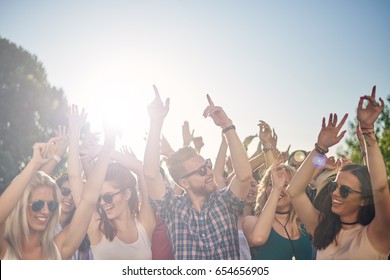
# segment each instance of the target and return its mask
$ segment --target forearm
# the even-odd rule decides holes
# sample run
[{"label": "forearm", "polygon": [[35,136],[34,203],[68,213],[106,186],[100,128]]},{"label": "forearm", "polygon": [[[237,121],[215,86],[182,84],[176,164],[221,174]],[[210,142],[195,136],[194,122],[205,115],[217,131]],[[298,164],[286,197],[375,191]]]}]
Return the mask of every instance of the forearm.
[{"label": "forearm", "polygon": [[304,193],[306,188],[310,182],[311,178],[312,178],[315,171],[316,167],[313,163],[313,159],[314,160],[318,157],[322,156],[314,149],[315,150],[311,151],[296,173],[291,180],[291,181],[287,190],[289,195],[292,199],[295,197]]},{"label": "forearm", "polygon": [[143,170],[144,177],[146,184],[148,188],[151,199],[157,200],[163,197],[165,190],[165,183],[160,173],[160,135],[163,123],[162,119],[161,121],[151,121],[149,134],[145,150]]},{"label": "forearm", "polygon": [[378,191],[382,192],[389,193],[386,168],[383,158],[382,154],[379,148],[376,137],[374,133],[370,133],[368,134],[364,134],[365,145],[367,161],[367,165],[370,175],[371,182],[374,194],[374,200],[375,198],[375,192]]},{"label": "forearm", "polygon": [[231,129],[225,133],[226,138],[227,140],[233,167],[236,178],[241,182],[248,182],[248,189],[249,187],[249,181],[252,175],[252,171],[247,155],[246,151],[235,130],[236,129]]},{"label": "forearm", "polygon": [[0,224],[2,224],[6,219],[12,211],[15,206],[21,197],[26,187],[29,183],[31,179],[34,175],[41,167],[37,162],[30,161],[27,165],[21,172],[21,173],[16,176],[0,197]]},{"label": "forearm", "polygon": [[214,167],[214,177],[217,184],[219,188],[225,187],[226,185],[225,179],[224,176],[224,171],[226,158],[227,146],[225,139],[222,139],[216,159]]},{"label": "forearm", "polygon": [[268,239],[272,226],[275,217],[275,213],[280,193],[280,190],[273,189],[264,207],[259,215],[255,224],[250,234],[250,240],[247,241],[253,246],[258,246],[264,244]]}]

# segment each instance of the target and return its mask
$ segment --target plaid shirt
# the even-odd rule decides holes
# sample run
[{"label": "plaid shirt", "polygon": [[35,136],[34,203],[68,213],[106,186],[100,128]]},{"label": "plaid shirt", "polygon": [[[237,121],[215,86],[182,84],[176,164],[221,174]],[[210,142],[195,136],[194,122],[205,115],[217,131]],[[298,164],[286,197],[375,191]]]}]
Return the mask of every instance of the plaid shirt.
[{"label": "plaid shirt", "polygon": [[200,213],[193,208],[191,201],[186,194],[177,197],[170,188],[167,188],[167,192],[161,200],[151,201],[152,206],[160,216],[167,228],[173,249],[175,259],[191,259],[214,260],[223,259],[227,260],[232,259],[240,259],[237,222],[239,213],[243,208],[245,201],[237,198],[228,187],[214,192],[205,200]]}]

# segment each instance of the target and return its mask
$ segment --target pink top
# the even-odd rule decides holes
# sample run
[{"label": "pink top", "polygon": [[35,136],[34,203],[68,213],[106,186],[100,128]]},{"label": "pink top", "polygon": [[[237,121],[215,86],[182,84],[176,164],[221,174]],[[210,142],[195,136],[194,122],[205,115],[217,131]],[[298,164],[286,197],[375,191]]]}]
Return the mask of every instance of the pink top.
[{"label": "pink top", "polygon": [[358,226],[348,229],[342,229],[337,236],[337,241],[338,245],[336,246],[334,241],[329,246],[322,250],[317,250],[317,259],[322,260],[366,260],[387,260],[389,254],[385,254],[377,251],[371,244],[367,236],[367,226],[357,225]]}]

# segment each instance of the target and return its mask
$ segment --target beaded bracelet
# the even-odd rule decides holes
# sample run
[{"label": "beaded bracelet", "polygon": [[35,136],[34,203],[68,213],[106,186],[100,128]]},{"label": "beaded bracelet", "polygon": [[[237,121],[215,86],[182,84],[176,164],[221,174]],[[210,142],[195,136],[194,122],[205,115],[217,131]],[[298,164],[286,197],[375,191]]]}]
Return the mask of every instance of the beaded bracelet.
[{"label": "beaded bracelet", "polygon": [[263,149],[263,152],[266,152],[273,151],[273,147],[270,145],[267,147],[263,147],[262,151]]},{"label": "beaded bracelet", "polygon": [[231,126],[228,126],[224,128],[223,127],[222,133],[225,133],[230,130],[235,129],[237,128],[233,125],[229,125]]},{"label": "beaded bracelet", "polygon": [[61,160],[61,158],[59,156],[55,155],[52,157],[58,164]]},{"label": "beaded bracelet", "polygon": [[325,150],[320,147],[319,146],[316,142],[315,144],[315,150],[320,154],[325,155],[328,151],[329,153],[329,149],[328,148]]}]

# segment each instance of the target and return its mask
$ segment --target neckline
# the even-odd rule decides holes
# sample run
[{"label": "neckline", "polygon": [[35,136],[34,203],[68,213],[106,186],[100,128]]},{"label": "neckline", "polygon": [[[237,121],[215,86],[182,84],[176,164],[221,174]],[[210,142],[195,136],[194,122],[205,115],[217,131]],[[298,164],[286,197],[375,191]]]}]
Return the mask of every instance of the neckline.
[{"label": "neckline", "polygon": [[342,225],[355,225],[359,223],[359,221],[350,222],[346,222],[340,221]]}]

